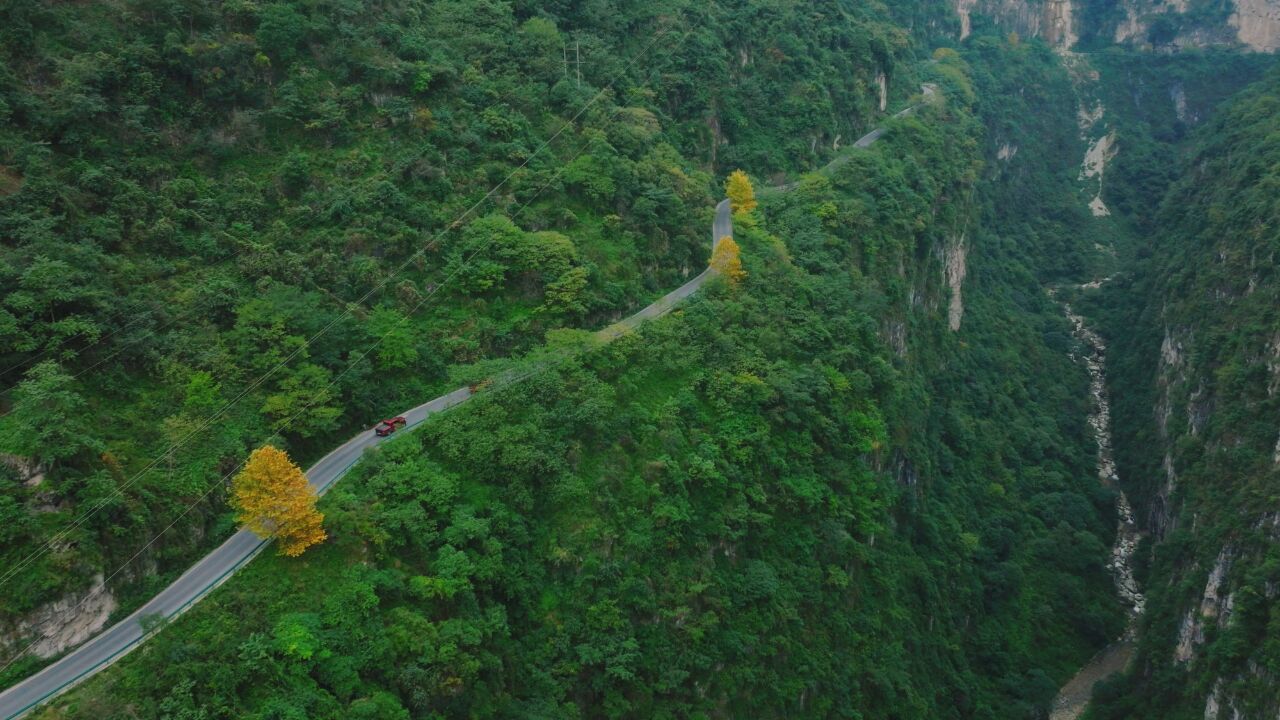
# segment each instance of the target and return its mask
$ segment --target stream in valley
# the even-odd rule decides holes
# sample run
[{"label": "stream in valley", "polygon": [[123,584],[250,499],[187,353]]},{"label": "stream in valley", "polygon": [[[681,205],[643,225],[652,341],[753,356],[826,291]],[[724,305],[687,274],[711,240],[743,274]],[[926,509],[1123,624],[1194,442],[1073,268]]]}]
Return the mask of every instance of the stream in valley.
[{"label": "stream in valley", "polygon": [[[1116,503],[1118,526],[1108,568],[1113,576],[1117,593],[1128,609],[1128,621],[1123,636],[1102,650],[1065,685],[1061,688],[1051,711],[1050,720],[1076,720],[1087,707],[1095,683],[1125,668],[1132,657],[1138,618],[1144,610],[1145,600],[1134,576],[1132,561],[1141,536],[1128,499],[1120,487],[1112,450],[1110,405],[1106,387],[1106,346],[1103,340],[1067,302],[1058,300],[1056,289],[1049,289],[1049,295],[1059,302],[1072,326],[1072,334],[1083,346],[1083,361],[1090,376],[1089,391],[1091,401],[1088,422],[1093,429],[1097,445],[1097,459],[1099,478],[1103,485],[1117,490]],[[1106,279],[1079,286],[1086,289],[1099,287]]]}]

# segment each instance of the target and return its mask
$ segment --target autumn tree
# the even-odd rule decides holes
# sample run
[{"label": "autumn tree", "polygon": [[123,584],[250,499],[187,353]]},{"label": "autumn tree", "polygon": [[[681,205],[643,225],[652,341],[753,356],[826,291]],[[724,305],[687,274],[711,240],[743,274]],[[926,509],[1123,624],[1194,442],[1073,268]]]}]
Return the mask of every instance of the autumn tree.
[{"label": "autumn tree", "polygon": [[726,183],[726,193],[731,203],[731,207],[734,213],[743,213],[753,211],[757,206],[751,181],[745,172],[741,170],[735,170],[729,176]]},{"label": "autumn tree", "polygon": [[234,477],[232,487],[232,504],[237,511],[238,520],[260,537],[279,540],[281,554],[292,557],[300,555],[309,547],[324,540],[327,536],[322,526],[324,515],[316,510],[317,493],[309,484],[301,469],[290,460],[286,452],[269,445],[254,451],[240,473]]},{"label": "autumn tree", "polygon": [[731,237],[726,236],[720,239],[713,252],[710,264],[711,268],[726,278],[730,283],[735,285],[748,275],[741,265],[739,245]]}]

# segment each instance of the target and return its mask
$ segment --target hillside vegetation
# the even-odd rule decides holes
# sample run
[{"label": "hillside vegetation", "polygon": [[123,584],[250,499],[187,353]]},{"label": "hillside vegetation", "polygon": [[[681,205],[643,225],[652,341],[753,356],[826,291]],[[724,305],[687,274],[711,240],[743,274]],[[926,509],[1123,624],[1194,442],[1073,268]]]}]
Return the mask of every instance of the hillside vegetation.
[{"label": "hillside vegetation", "polygon": [[[859,717],[1022,718],[1045,711],[1059,684],[1121,628],[1106,569],[1111,497],[1098,487],[1086,422],[1086,375],[1066,351],[1073,346],[1060,309],[1041,290],[1042,277],[1070,276],[1084,265],[1066,222],[1034,221],[1034,207],[1014,201],[1026,177],[1047,178],[1059,167],[1040,147],[1075,143],[1072,114],[1038,124],[1017,122],[1040,101],[1069,105],[1069,99],[1030,96],[1014,104],[981,99],[1001,86],[996,70],[1016,66],[1024,79],[1052,87],[1066,82],[1043,45],[986,39],[970,65],[954,52],[919,70],[944,99],[888,126],[888,133],[825,175],[802,176],[796,191],[761,195],[760,207],[734,220],[745,276],[715,283],[679,311],[601,349],[574,356],[523,383],[481,394],[372,453],[320,503],[330,538],[299,559],[264,556],[138,650],[43,712],[44,718]],[[529,309],[540,301],[535,279],[497,255],[491,285],[451,291],[439,309],[412,324],[418,355],[393,373],[368,371],[363,392],[410,392],[433,377],[430,366],[534,348],[537,332],[607,316],[634,294],[698,265],[715,192],[706,178],[678,158],[701,157],[678,133],[695,113],[672,100],[694,84],[700,55],[686,50],[687,66],[650,76],[618,95],[644,105],[659,130],[627,156],[614,145],[612,120],[578,133],[621,157],[639,187],[658,174],[683,192],[677,214],[689,225],[645,234],[637,210],[646,200],[619,182],[600,206],[585,185],[560,187],[535,205],[549,226],[518,223],[513,231],[498,217],[470,223],[462,241],[495,233],[516,250],[546,247],[545,234],[563,234],[587,269],[586,310],[554,316]],[[819,160],[782,133],[766,92],[732,110],[753,119],[719,152],[757,176]],[[826,20],[834,47],[869,48],[856,67],[875,70],[877,35],[853,15],[839,21],[785,6],[742,8],[698,32],[727,33],[745,20],[770,28]],[[452,307],[478,324],[499,322],[482,313],[523,307],[524,324],[511,325],[502,343],[441,360],[435,344]],[[771,45],[754,42],[739,67],[765,76]],[[995,165],[993,133],[1028,149],[1014,163]],[[383,139],[409,129],[371,126],[351,136]],[[616,276],[590,260],[617,251]],[[552,350],[576,336],[560,329],[547,336]],[[325,434],[294,440],[295,448],[322,447]],[[643,165],[646,153],[665,153],[670,165]],[[548,93],[577,88],[560,74]],[[1025,228],[1035,223],[1038,242],[1024,243]],[[800,57],[781,41],[773,46],[783,57]],[[1037,268],[1036,255],[1052,256],[1052,269]],[[474,112],[457,111],[455,122],[474,122]],[[520,42],[523,30],[491,40]]]},{"label": "hillside vegetation", "polygon": [[[17,0],[0,8],[0,657],[0,685],[10,686],[49,660],[25,655],[21,621],[106,579],[120,619],[236,528],[228,487],[248,455],[270,442],[304,467],[354,432],[458,386],[476,382],[475,397],[372,450],[314,509],[284,454],[271,452],[307,521],[299,558],[264,553],[179,618],[145,620],[154,633],[129,655],[35,714],[40,718],[705,718],[1018,719],[1046,716],[1058,688],[1125,627],[1107,567],[1116,526],[1114,489],[1100,486],[1082,349],[1048,288],[1083,283],[1124,267],[1106,296],[1080,302],[1130,344],[1118,350],[1118,419],[1160,389],[1157,327],[1179,327],[1186,374],[1169,402],[1203,423],[1157,435],[1150,422],[1117,431],[1117,455],[1148,513],[1161,501],[1149,474],[1171,447],[1182,493],[1145,574],[1174,581],[1154,598],[1140,672],[1106,687],[1099,717],[1126,717],[1150,691],[1183,684],[1158,709],[1184,713],[1221,677],[1237,678],[1240,698],[1261,697],[1268,665],[1270,551],[1228,509],[1265,508],[1271,403],[1262,344],[1275,331],[1269,243],[1272,91],[1257,89],[1212,128],[1183,174],[1142,175],[1141,158],[1175,159],[1194,121],[1117,124],[1126,153],[1103,189],[1117,216],[1100,222],[1081,198],[1078,69],[1045,45],[980,23],[959,49],[941,48],[958,21],[943,3],[739,0],[725,4],[462,0],[49,3]],[[1165,663],[1168,631],[1225,543],[1257,573],[1231,581],[1242,625],[1209,632],[1191,673]],[[1169,68],[1184,81],[1195,114],[1227,96],[1197,60],[1107,58],[1101,95],[1126,119],[1147,113],[1146,84]],[[724,272],[672,313],[602,346],[590,335],[707,267],[712,216],[729,178],[736,210],[733,241],[714,263]],[[1252,80],[1263,63],[1222,54],[1208,60]],[[1263,478],[1222,488],[1210,478],[1235,471]],[[510,369],[531,375],[517,384],[483,382]],[[877,125],[885,132],[870,148],[850,146]],[[1177,242],[1143,246],[1155,227]]]},{"label": "hillside vegetation", "polygon": [[0,478],[0,619],[7,625],[133,560],[109,582],[126,612],[234,527],[224,501],[226,482],[249,451],[270,439],[304,462],[375,419],[428,399],[450,385],[450,368],[524,352],[555,328],[603,325],[705,266],[707,227],[720,169],[742,164],[761,172],[803,167],[878,117],[878,74],[886,73],[895,103],[914,87],[902,64],[908,38],[877,11],[821,2],[801,10],[768,1],[718,9],[688,2],[533,6],[476,0],[449,2],[95,2],[63,4],[18,0],[0,8],[0,446],[9,459]]},{"label": "hillside vegetation", "polygon": [[1276,588],[1280,586],[1275,487],[1280,476],[1277,432],[1280,342],[1280,280],[1276,275],[1278,205],[1280,77],[1274,71],[1242,93],[1196,131],[1188,154],[1164,195],[1132,272],[1121,278],[1098,303],[1098,313],[1107,318],[1118,341],[1117,387],[1131,387],[1117,407],[1131,423],[1119,446],[1151,531],[1147,560],[1150,603],[1138,664],[1131,675],[1108,686],[1093,718],[1205,718],[1213,707],[1225,717],[1266,717],[1280,711]]}]

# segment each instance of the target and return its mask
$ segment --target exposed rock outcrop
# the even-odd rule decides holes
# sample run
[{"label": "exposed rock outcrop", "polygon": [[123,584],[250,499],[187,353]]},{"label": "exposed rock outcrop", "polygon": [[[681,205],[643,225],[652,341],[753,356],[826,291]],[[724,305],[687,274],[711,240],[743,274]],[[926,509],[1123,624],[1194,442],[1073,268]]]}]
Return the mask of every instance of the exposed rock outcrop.
[{"label": "exposed rock outcrop", "polygon": [[1090,146],[1083,161],[1080,176],[1081,181],[1096,180],[1096,190],[1094,198],[1089,202],[1089,208],[1095,217],[1108,216],[1110,212],[1102,198],[1102,191],[1106,166],[1109,161],[1115,157],[1117,151],[1114,130],[1094,140]]},{"label": "exposed rock outcrop", "polygon": [[98,574],[89,588],[83,592],[70,594],[38,608],[0,635],[0,659],[6,660],[27,653],[43,658],[52,657],[83,642],[104,627],[118,604],[114,596],[106,585],[102,574]]},{"label": "exposed rock outcrop", "polygon": [[1075,46],[1079,38],[1075,26],[1073,5],[1072,0],[1046,0],[1044,15],[1045,19],[1044,40],[1054,46],[1069,49]]},{"label": "exposed rock outcrop", "polygon": [[1232,0],[1233,12],[1228,16],[1209,14],[1194,14],[1189,0],[1119,0],[1116,13],[1104,14],[1101,27],[1084,26],[1083,0],[952,0],[952,6],[960,21],[960,40],[971,34],[974,14],[989,16],[1002,29],[1027,37],[1039,37],[1055,47],[1070,49],[1084,36],[1107,39],[1116,43],[1152,50],[1180,49],[1240,45],[1259,52],[1274,52],[1280,48],[1280,0]]},{"label": "exposed rock outcrop", "polygon": [[960,39],[970,35],[972,24],[971,15],[977,13],[988,16],[1000,27],[1026,37],[1041,37],[1054,46],[1069,48],[1078,40],[1073,0],[953,0],[953,7],[960,19]]},{"label": "exposed rock outcrop", "polygon": [[1169,93],[1175,109],[1175,115],[1180,122],[1196,122],[1199,118],[1189,117],[1185,92],[1180,82],[1175,82],[1170,88]]},{"label": "exposed rock outcrop", "polygon": [[1147,526],[1157,539],[1161,539],[1173,528],[1174,520],[1172,500],[1178,481],[1178,477],[1169,443],[1170,434],[1169,423],[1173,413],[1174,401],[1173,394],[1175,389],[1186,383],[1185,350],[1192,340],[1173,328],[1166,328],[1161,347],[1157,370],[1158,395],[1154,410],[1157,431],[1165,450],[1162,461],[1162,468],[1165,474],[1165,482],[1151,499]]},{"label": "exposed rock outcrop", "polygon": [[1274,52],[1280,48],[1280,0],[1233,0],[1235,11],[1228,20],[1229,25],[1235,30],[1238,40],[1255,51],[1266,52]]},{"label": "exposed rock outcrop", "polygon": [[971,34],[972,27],[970,14],[973,8],[977,4],[977,0],[955,0],[955,10],[960,20],[960,32],[959,39],[963,40]]},{"label": "exposed rock outcrop", "polygon": [[961,234],[947,243],[942,249],[944,283],[950,291],[950,298],[948,308],[948,324],[951,331],[959,331],[963,315],[962,285],[967,271],[967,248],[965,235]]},{"label": "exposed rock outcrop", "polygon": [[1188,662],[1194,657],[1196,648],[1204,642],[1206,623],[1215,620],[1218,626],[1225,626],[1229,622],[1234,606],[1234,595],[1224,592],[1224,585],[1228,571],[1234,558],[1232,550],[1229,546],[1222,548],[1208,576],[1199,606],[1188,611],[1180,624],[1178,642],[1175,648],[1174,657],[1177,662]]}]

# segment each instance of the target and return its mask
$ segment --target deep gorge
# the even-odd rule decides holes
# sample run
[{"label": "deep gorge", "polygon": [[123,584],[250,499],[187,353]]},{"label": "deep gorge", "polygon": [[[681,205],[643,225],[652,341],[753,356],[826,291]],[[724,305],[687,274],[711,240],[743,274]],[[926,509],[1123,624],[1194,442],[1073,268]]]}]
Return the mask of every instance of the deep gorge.
[{"label": "deep gorge", "polygon": [[[42,718],[766,717],[1254,720],[1280,713],[1274,489],[1280,464],[1276,249],[1277,8],[1271,2],[927,1],[870,6],[831,0],[801,6],[757,0],[722,5],[398,0],[378,5],[344,2],[49,4],[22,0],[0,9],[0,357],[12,372],[0,396],[0,687],[8,687],[143,602],[235,529],[225,476],[248,451],[270,441],[304,464],[388,413],[496,376],[530,378],[455,408],[371,452],[321,503],[329,539],[297,560],[265,554],[119,662],[33,715]],[[732,169],[749,175],[760,204],[733,219],[745,276],[709,285],[674,311],[589,352],[564,353],[707,265],[706,227]]]}]

